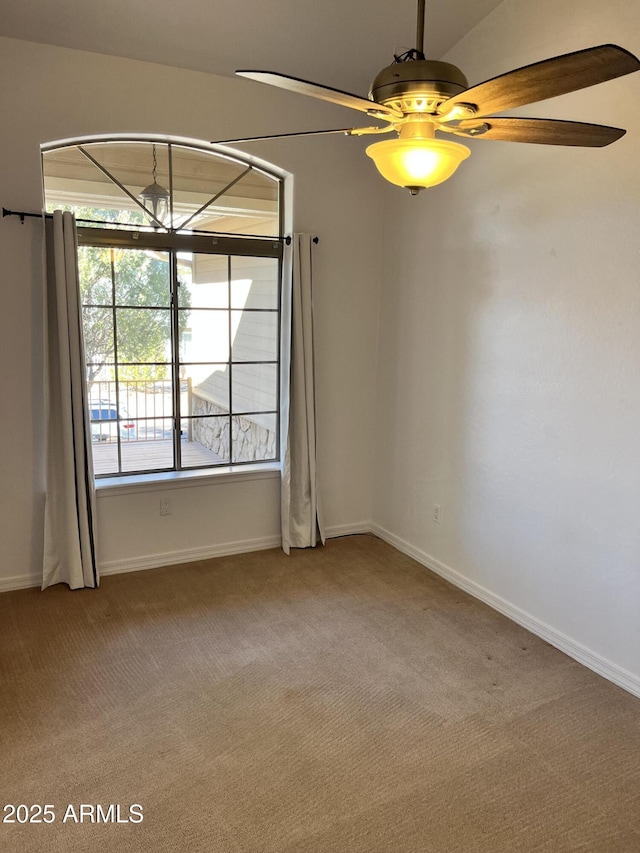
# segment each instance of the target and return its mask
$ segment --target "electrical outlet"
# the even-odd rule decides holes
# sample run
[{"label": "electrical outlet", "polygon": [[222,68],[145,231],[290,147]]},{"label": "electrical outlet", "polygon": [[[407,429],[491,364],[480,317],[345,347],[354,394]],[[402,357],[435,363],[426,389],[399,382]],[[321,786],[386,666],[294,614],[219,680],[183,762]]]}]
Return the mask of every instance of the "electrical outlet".
[{"label": "electrical outlet", "polygon": [[441,517],[441,505],[437,504],[433,504],[433,521],[436,523],[440,523]]},{"label": "electrical outlet", "polygon": [[166,498],[160,498],[160,515],[163,516],[172,515],[172,510],[171,506],[170,499],[165,497]]}]

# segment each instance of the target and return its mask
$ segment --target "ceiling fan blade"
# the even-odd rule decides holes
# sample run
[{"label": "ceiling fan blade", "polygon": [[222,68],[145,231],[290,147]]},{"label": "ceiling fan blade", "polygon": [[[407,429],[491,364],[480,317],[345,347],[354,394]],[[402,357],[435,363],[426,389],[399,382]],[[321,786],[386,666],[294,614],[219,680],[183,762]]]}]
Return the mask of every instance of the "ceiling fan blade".
[{"label": "ceiling fan blade", "polygon": [[620,138],[627,132],[623,129],[596,124],[551,119],[490,117],[483,117],[481,122],[475,119],[463,120],[454,128],[449,128],[455,135],[483,139],[567,146],[602,147],[610,144]]},{"label": "ceiling fan blade", "polygon": [[319,99],[365,113],[372,117],[386,119],[402,117],[402,113],[394,109],[347,92],[275,72],[244,70],[236,70],[236,74],[243,77],[290,91]]},{"label": "ceiling fan blade", "polygon": [[341,129],[336,129],[300,132],[279,134],[251,137],[220,140],[214,140],[210,144],[233,144],[273,139],[277,139],[293,137],[340,133],[348,135],[352,128],[343,128]]},{"label": "ceiling fan blade", "polygon": [[387,128],[371,127],[364,127],[360,128],[347,128],[297,132],[243,138],[219,140],[215,140],[210,143],[215,145],[232,144],[266,140],[299,137],[317,135],[340,134],[351,136],[356,136],[382,133],[392,129],[391,127]]},{"label": "ceiling fan blade", "polygon": [[547,99],[584,88],[640,70],[640,61],[631,53],[615,45],[600,45],[528,65],[481,83],[449,99],[440,106],[439,113],[446,115],[458,104],[469,104],[474,106],[478,117]]}]

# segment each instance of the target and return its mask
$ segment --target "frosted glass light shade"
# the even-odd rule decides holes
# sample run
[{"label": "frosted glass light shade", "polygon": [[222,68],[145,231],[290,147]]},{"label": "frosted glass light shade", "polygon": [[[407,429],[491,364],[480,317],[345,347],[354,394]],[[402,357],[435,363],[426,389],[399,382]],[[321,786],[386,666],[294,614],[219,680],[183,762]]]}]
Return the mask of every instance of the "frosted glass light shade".
[{"label": "frosted glass light shade", "polygon": [[398,186],[411,189],[425,188],[437,185],[451,177],[461,162],[469,156],[470,151],[466,146],[449,141],[432,139],[399,138],[375,143],[367,147],[366,154],[373,159],[380,174],[388,181]]},{"label": "frosted glass light shade", "polygon": [[152,215],[157,220],[163,223],[167,220],[169,211],[169,202],[170,196],[168,191],[154,180],[154,182],[143,190],[140,194],[140,198],[144,206]]}]

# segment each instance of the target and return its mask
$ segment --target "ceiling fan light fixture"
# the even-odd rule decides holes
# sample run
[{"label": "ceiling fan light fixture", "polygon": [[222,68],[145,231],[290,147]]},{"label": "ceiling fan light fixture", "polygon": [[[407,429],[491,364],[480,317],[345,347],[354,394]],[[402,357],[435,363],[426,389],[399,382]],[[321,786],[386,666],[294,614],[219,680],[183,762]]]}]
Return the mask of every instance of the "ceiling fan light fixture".
[{"label": "ceiling fan light fixture", "polygon": [[430,138],[400,138],[375,143],[367,147],[366,153],[374,162],[381,175],[391,183],[410,190],[411,194],[416,194],[419,189],[431,187],[443,182],[452,176],[461,162],[469,156],[470,148],[458,143]]}]

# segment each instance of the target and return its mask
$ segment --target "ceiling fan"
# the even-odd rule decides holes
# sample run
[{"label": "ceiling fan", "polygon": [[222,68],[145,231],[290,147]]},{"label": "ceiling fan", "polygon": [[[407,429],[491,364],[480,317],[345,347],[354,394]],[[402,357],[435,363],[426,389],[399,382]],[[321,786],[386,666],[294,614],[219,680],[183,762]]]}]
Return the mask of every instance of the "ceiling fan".
[{"label": "ceiling fan", "polygon": [[363,113],[384,125],[291,133],[222,141],[228,144],[276,138],[337,133],[359,136],[397,132],[397,138],[368,145],[366,151],[384,178],[416,195],[420,189],[438,184],[450,177],[471,151],[465,145],[434,137],[440,131],[460,137],[569,146],[603,147],[624,136],[624,129],[589,123],[548,119],[497,116],[493,114],[581,89],[640,70],[640,60],[620,46],[606,44],[555,57],[514,70],[469,88],[464,74],[453,64],[426,59],[423,51],[424,39],[425,0],[418,0],[416,47],[394,58],[394,62],[380,71],[372,83],[368,99],[336,89],[275,72],[248,70],[235,71],[239,76],[343,106]]}]

